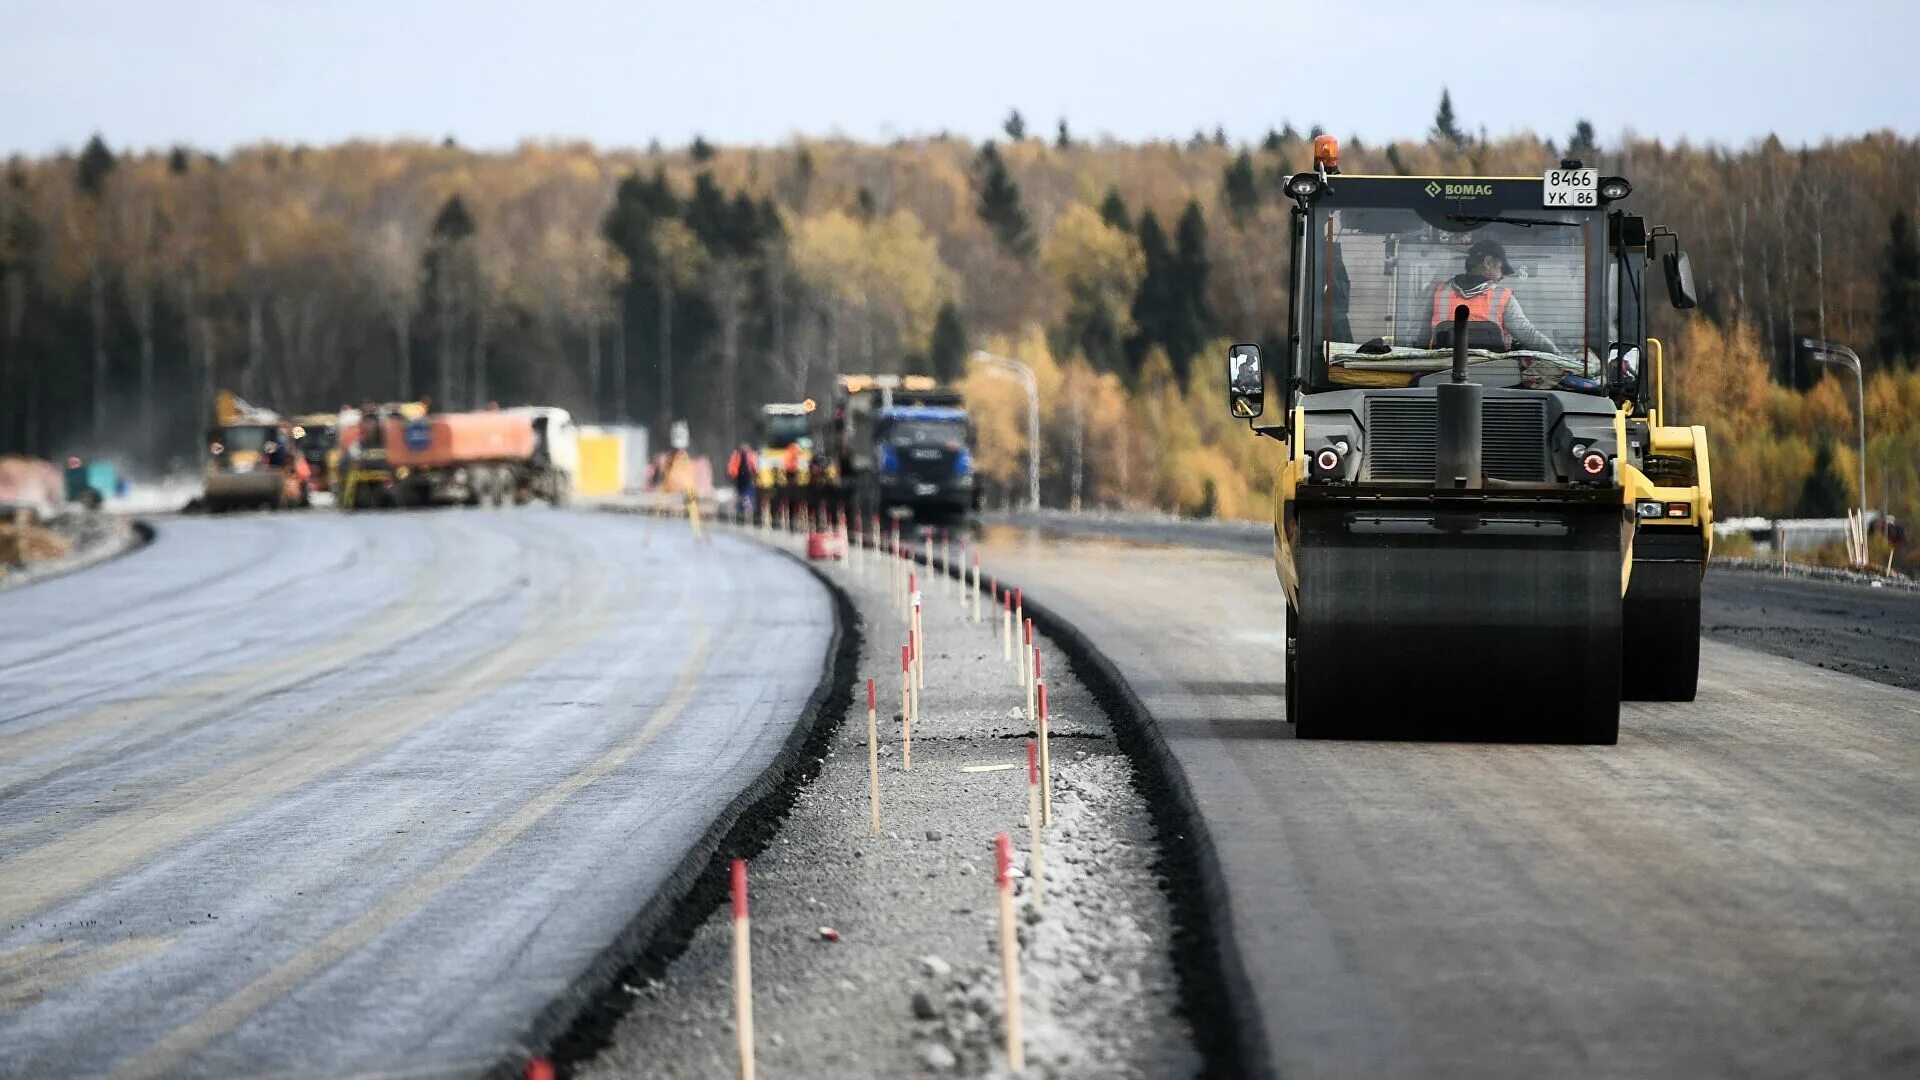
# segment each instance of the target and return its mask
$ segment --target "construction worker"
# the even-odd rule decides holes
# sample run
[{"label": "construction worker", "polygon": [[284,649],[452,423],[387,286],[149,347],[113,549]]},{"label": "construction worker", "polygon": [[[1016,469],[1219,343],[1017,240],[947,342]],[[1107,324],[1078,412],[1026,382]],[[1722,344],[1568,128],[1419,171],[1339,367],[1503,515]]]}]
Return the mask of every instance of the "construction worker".
[{"label": "construction worker", "polygon": [[1533,325],[1523,311],[1512,289],[1500,283],[1514,272],[1499,241],[1489,239],[1476,242],[1468,249],[1463,273],[1437,283],[1433,290],[1431,325],[1434,331],[1428,347],[1439,347],[1443,329],[1450,334],[1456,308],[1464,304],[1469,309],[1469,323],[1483,323],[1495,327],[1501,335],[1500,351],[1517,348],[1546,352],[1557,352],[1553,342]]},{"label": "construction worker", "polygon": [[797,485],[800,466],[800,447],[797,441],[788,444],[782,455],[782,470],[786,483],[790,488]]},{"label": "construction worker", "polygon": [[742,515],[751,515],[755,510],[756,483],[759,466],[757,456],[747,442],[741,442],[731,455],[726,470],[736,492],[737,504]]}]

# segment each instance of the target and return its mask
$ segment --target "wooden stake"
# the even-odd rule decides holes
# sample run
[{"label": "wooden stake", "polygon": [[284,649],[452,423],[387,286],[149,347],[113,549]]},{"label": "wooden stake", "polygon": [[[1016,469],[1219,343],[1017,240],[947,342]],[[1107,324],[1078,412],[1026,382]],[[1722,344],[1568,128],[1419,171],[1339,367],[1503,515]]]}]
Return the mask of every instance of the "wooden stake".
[{"label": "wooden stake", "polygon": [[915,672],[916,693],[924,689],[924,666],[925,654],[923,609],[920,593],[916,590],[913,596],[912,623],[914,638]]},{"label": "wooden stake", "polygon": [[903,771],[911,772],[911,736],[913,705],[911,665],[911,645],[902,645],[902,721]]},{"label": "wooden stake", "polygon": [[971,621],[975,624],[981,623],[981,573],[979,556],[976,551],[972,556],[971,567]]},{"label": "wooden stake", "polygon": [[868,728],[867,733],[870,786],[871,835],[879,836],[881,832],[881,814],[880,791],[877,763],[877,721],[875,680],[868,678],[867,683],[868,711]]},{"label": "wooden stake", "polygon": [[1018,948],[1011,877],[1011,841],[1005,832],[996,835],[996,884],[999,900],[1002,972],[1005,995],[1005,1021],[1006,1049],[1009,1068],[1017,1072],[1024,1067],[1019,978]]},{"label": "wooden stake", "polygon": [[1026,698],[1028,723],[1037,723],[1035,708],[1032,633],[1032,625],[1029,619],[1024,625],[1024,644],[1021,655],[1021,685]]},{"label": "wooden stake", "polygon": [[[1040,792],[1041,818],[1043,824],[1051,826],[1051,780],[1049,742],[1050,720],[1045,680],[1038,680],[1037,691],[1039,718],[1038,723],[1041,788]],[[1035,649],[1036,671],[1039,663],[1039,651]]]},{"label": "wooden stake", "polygon": [[1030,865],[1033,899],[1036,906],[1044,906],[1042,791],[1039,779],[1039,754],[1034,739],[1027,742],[1028,760],[1028,770],[1029,816],[1031,843]]},{"label": "wooden stake", "polygon": [[737,1041],[741,1080],[753,1080],[755,1072],[750,953],[746,863],[743,859],[733,859],[731,865],[731,884],[734,934],[733,945]]}]

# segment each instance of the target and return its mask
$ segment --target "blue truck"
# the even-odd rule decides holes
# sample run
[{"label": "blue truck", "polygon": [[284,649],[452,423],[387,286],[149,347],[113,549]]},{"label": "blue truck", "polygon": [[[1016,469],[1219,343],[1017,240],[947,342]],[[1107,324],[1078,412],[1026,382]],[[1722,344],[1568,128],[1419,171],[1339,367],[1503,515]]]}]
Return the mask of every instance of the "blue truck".
[{"label": "blue truck", "polygon": [[957,391],[940,387],[931,379],[918,376],[842,376],[828,431],[828,448],[841,495],[851,512],[887,516],[902,510],[923,523],[961,519],[977,507],[972,422]]}]

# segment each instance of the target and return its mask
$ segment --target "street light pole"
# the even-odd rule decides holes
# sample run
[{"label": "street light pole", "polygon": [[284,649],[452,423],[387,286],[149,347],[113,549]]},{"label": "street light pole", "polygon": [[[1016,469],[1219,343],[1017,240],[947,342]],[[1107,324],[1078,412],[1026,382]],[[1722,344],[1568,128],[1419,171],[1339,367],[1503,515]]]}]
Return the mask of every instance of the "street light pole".
[{"label": "street light pole", "polygon": [[971,361],[982,365],[991,373],[1020,383],[1028,396],[1028,466],[1029,508],[1034,511],[1040,510],[1040,496],[1038,454],[1040,439],[1037,380],[1032,368],[1020,361],[978,350],[970,356]]},{"label": "street light pole", "polygon": [[1856,377],[1858,424],[1859,485],[1862,540],[1864,540],[1867,525],[1866,450],[1866,434],[1864,396],[1864,374],[1860,358],[1851,348],[1830,342],[1802,339],[1802,346],[1808,350],[1816,361],[1849,369]]}]

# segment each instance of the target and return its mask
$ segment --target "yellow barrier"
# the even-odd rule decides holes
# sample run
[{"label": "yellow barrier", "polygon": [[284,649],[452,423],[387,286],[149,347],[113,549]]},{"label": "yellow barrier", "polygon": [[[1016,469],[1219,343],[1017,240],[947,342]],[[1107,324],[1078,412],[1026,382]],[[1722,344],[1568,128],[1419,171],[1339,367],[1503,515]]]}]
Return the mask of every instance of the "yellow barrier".
[{"label": "yellow barrier", "polygon": [[574,493],[584,496],[605,496],[619,494],[625,486],[624,465],[624,437],[616,433],[589,433],[583,430],[578,439],[579,455],[579,471],[574,480]]}]

